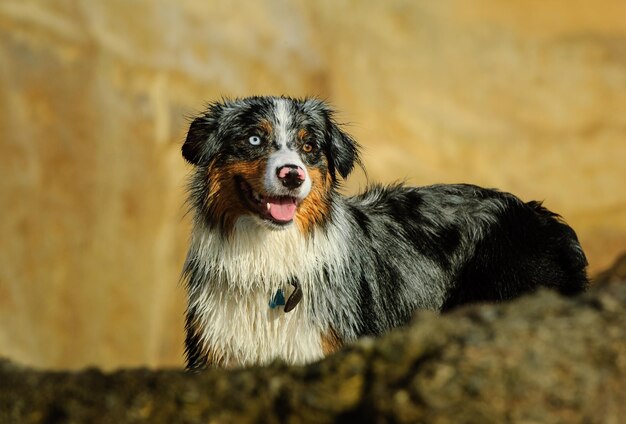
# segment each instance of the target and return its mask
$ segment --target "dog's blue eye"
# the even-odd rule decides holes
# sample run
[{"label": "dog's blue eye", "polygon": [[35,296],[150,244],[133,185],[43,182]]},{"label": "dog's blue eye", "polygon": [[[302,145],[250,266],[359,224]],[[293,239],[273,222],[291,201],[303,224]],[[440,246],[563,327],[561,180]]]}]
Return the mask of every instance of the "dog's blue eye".
[{"label": "dog's blue eye", "polygon": [[258,136],[251,136],[248,141],[252,145],[257,146],[261,144],[261,138]]}]

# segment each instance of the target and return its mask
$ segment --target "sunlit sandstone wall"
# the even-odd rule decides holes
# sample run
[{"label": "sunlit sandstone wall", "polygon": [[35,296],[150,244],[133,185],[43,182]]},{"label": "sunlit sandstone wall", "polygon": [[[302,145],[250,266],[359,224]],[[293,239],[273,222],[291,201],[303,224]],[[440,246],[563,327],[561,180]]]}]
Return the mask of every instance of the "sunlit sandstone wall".
[{"label": "sunlit sandstone wall", "polygon": [[[222,96],[261,94],[318,95],[329,99],[341,111],[339,118],[363,145],[369,180],[389,182],[401,179],[422,185],[438,182],[470,182],[514,192],[525,199],[542,199],[575,227],[588,254],[593,272],[607,265],[619,251],[626,250],[626,38],[626,4],[623,0],[583,1],[385,1],[245,2],[191,1],[64,1],[4,0],[0,2],[0,244],[0,354],[37,366],[64,367],[182,364],[184,292],[178,283],[189,227],[183,204],[186,167],[178,153],[189,115],[201,110],[203,102]],[[364,185],[361,172],[346,184],[350,191]]]}]

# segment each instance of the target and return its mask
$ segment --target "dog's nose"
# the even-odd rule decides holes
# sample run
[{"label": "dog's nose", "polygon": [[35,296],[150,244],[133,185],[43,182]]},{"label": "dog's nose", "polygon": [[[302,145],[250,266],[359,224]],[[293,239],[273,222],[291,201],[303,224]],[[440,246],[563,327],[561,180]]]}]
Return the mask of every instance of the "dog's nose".
[{"label": "dog's nose", "polygon": [[305,173],[303,169],[295,165],[284,165],[284,166],[277,168],[276,172],[278,177],[281,181],[284,186],[290,189],[294,189],[300,186],[304,182],[305,178]]}]

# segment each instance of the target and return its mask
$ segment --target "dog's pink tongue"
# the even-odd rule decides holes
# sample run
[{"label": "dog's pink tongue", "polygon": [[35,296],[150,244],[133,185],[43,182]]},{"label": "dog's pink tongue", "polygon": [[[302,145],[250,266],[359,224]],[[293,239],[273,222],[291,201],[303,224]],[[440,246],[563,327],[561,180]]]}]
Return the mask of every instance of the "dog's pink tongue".
[{"label": "dog's pink tongue", "polygon": [[296,207],[296,203],[291,200],[278,200],[274,201],[269,201],[269,213],[275,220],[280,221],[291,221],[295,215]]}]

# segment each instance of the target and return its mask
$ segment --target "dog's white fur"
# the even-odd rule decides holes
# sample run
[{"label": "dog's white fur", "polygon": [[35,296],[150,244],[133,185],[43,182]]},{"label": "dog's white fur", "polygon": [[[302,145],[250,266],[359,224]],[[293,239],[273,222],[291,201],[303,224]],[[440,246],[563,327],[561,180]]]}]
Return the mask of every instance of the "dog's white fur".
[{"label": "dog's white fur", "polygon": [[[288,105],[286,99],[275,99],[276,111],[275,117],[278,124],[276,130],[277,133],[276,142],[278,146],[278,150],[269,155],[265,172],[264,184],[266,192],[276,195],[289,195],[294,196],[300,201],[306,198],[312,188],[312,184],[308,169],[302,161],[297,151],[289,147],[288,140],[295,137],[288,128],[292,118],[288,111]],[[302,169],[305,175],[302,185],[295,190],[286,189],[278,179],[276,173],[276,169],[286,165],[294,165]]]},{"label": "dog's white fur", "polygon": [[[218,232],[206,228],[194,230],[191,246],[190,255],[201,258],[207,281],[201,288],[189,293],[189,306],[195,310],[200,324],[206,329],[202,336],[203,342],[212,347],[212,353],[218,361],[226,366],[243,366],[255,364],[266,364],[277,358],[293,364],[304,364],[324,357],[321,338],[331,325],[330,316],[312,315],[312,311],[328,311],[338,307],[351,309],[353,305],[336,305],[336,299],[347,299],[343,296],[333,296],[334,291],[344,289],[320,286],[322,279],[320,264],[331,264],[328,268],[332,273],[345,268],[342,264],[347,258],[346,247],[334,226],[329,231],[316,233],[314,237],[306,237],[293,225],[281,231],[271,231],[257,217],[243,216],[238,219],[231,239],[227,240]],[[287,298],[294,290],[289,284],[279,287],[273,284],[277,281],[285,281],[288,275],[297,276],[304,293],[317,293],[316,297],[308,296],[291,312],[286,314],[282,308],[271,309],[268,304],[278,289],[283,289]],[[330,279],[341,282],[341,278]],[[311,303],[318,302],[317,307]]]}]

